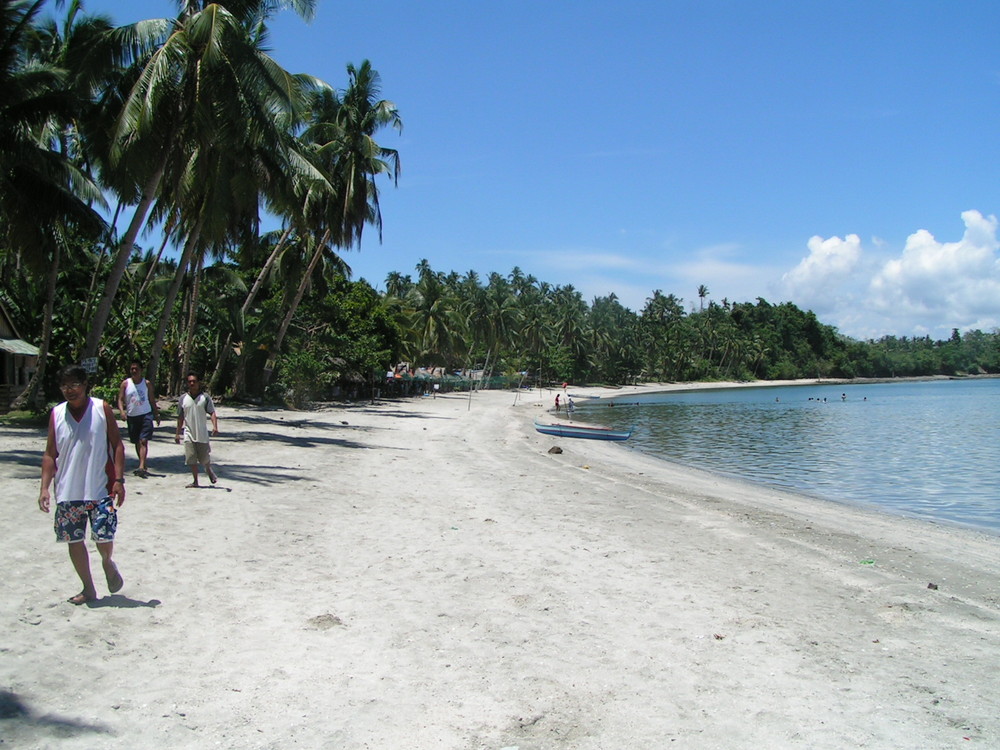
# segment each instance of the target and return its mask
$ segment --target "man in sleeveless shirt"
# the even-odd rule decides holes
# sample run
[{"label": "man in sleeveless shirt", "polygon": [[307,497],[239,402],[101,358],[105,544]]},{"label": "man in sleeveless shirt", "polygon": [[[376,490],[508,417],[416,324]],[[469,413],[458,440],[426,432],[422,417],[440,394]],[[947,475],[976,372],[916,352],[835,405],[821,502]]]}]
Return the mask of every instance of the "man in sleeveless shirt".
[{"label": "man in sleeveless shirt", "polygon": [[130,441],[134,444],[140,467],[134,471],[134,475],[144,478],[148,477],[147,465],[148,443],[153,433],[153,420],[155,415],[156,424],[160,425],[160,413],[155,393],[150,382],[143,377],[141,363],[134,359],[130,364],[130,376],[122,381],[118,397],[118,407],[121,417],[127,424]]},{"label": "man in sleeveless shirt", "polygon": [[60,388],[66,400],[55,407],[50,415],[46,448],[42,460],[41,488],[38,503],[40,510],[49,513],[53,497],[52,486],[54,480],[55,522],[56,541],[68,543],[69,557],[83,585],[82,591],[68,600],[78,605],[97,599],[97,594],[90,568],[89,554],[85,540],[87,523],[100,554],[109,592],[116,593],[125,584],[112,558],[114,538],[117,526],[116,504],[120,508],[125,499],[124,478],[124,449],[112,407],[100,399],[89,397],[88,375],[81,366],[68,366],[60,372]]}]

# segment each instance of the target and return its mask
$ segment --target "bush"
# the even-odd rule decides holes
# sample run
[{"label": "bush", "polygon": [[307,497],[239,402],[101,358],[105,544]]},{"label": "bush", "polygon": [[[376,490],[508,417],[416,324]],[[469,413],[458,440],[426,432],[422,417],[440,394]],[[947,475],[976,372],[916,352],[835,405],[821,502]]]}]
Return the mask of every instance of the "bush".
[{"label": "bush", "polygon": [[90,394],[93,397],[102,399],[112,406],[112,408],[116,408],[119,390],[117,386],[97,385],[91,387]]},{"label": "bush", "polygon": [[0,424],[13,427],[46,427],[48,422],[49,408],[42,412],[24,411],[13,411],[0,415]]},{"label": "bush", "polygon": [[289,408],[303,408],[326,391],[336,378],[336,374],[326,364],[315,357],[311,352],[300,350],[281,355],[278,359],[278,378],[268,389],[268,396],[280,400]]}]

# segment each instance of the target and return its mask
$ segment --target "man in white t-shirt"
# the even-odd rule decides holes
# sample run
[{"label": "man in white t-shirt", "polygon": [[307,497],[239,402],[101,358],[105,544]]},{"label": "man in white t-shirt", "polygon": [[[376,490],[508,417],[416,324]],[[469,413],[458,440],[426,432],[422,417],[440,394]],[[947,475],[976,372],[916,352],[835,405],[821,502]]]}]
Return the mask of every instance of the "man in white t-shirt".
[{"label": "man in white t-shirt", "polygon": [[191,467],[193,481],[186,487],[191,488],[199,487],[199,464],[204,466],[212,484],[217,483],[217,477],[212,468],[210,457],[210,441],[207,418],[211,418],[212,427],[211,436],[219,436],[218,421],[214,403],[207,393],[202,392],[200,378],[196,373],[190,372],[186,378],[187,392],[180,397],[175,442],[179,444],[183,433],[186,463]]}]

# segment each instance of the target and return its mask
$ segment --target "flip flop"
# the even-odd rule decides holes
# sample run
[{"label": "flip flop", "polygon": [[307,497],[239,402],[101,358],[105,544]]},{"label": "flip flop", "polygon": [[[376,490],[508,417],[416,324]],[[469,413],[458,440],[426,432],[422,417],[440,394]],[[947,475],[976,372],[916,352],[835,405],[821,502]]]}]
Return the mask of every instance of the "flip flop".
[{"label": "flip flop", "polygon": [[70,603],[78,606],[94,600],[97,598],[95,597],[90,597],[82,592],[66,600]]},{"label": "flip flop", "polygon": [[186,488],[200,488],[200,485],[196,483],[190,483],[186,485]]},{"label": "flip flop", "polygon": [[117,566],[112,563],[112,573],[110,574],[106,571],[106,579],[110,593],[114,594],[121,590],[124,584],[123,578],[117,568]]}]

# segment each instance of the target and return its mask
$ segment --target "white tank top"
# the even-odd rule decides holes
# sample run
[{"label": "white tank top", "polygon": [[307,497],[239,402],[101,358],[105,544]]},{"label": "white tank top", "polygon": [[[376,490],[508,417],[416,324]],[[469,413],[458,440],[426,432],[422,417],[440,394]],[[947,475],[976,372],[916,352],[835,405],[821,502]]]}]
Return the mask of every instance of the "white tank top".
[{"label": "white tank top", "polygon": [[107,421],[102,400],[91,397],[84,415],[79,422],[70,413],[66,402],[59,404],[53,411],[56,451],[55,500],[59,502],[98,500],[108,497],[108,480],[113,477],[114,470],[107,435]]},{"label": "white tank top", "polygon": [[126,379],[125,397],[126,411],[128,416],[135,417],[149,413],[151,409],[146,381],[143,377],[137,385],[131,378]]}]

